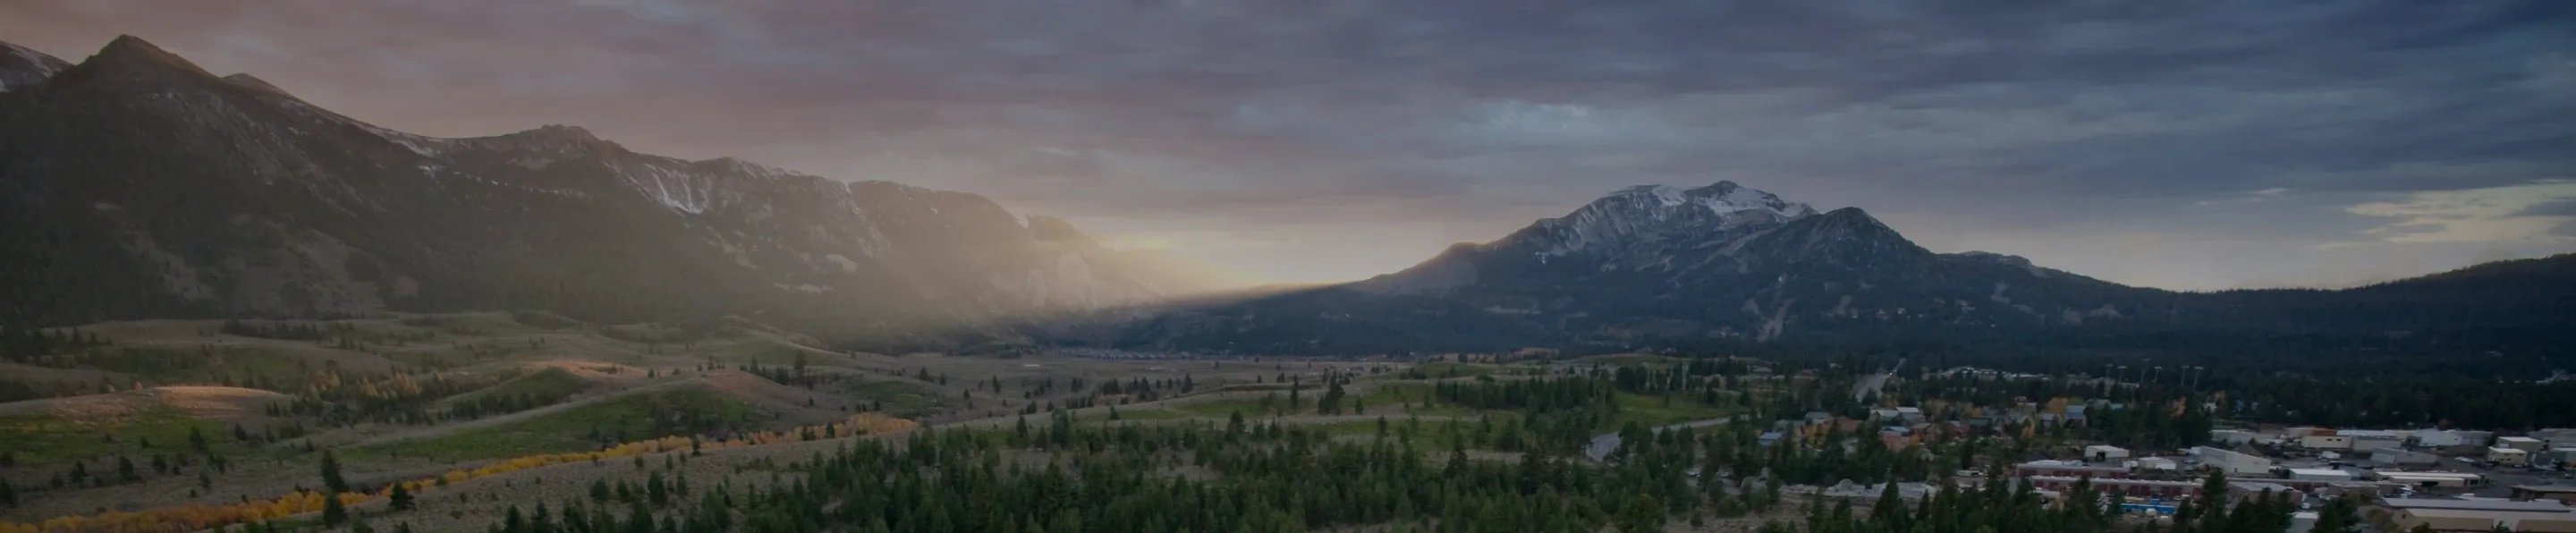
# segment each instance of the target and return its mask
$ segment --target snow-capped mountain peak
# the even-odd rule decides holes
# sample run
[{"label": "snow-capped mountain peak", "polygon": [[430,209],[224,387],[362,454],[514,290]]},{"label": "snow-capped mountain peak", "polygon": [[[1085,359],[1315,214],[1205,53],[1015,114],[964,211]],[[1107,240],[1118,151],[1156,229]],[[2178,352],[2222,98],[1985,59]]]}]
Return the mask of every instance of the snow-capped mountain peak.
[{"label": "snow-capped mountain peak", "polygon": [[1625,188],[1599,199],[1561,218],[1542,220],[1508,241],[1537,245],[1542,256],[1559,256],[1586,250],[1614,248],[1675,237],[1706,237],[1761,229],[1818,214],[1812,206],[1787,201],[1772,193],[1741,186],[1729,180],[1691,189],[1668,185],[1644,185]]},{"label": "snow-capped mountain peak", "polygon": [[1612,196],[1638,196],[1652,198],[1659,206],[1668,208],[1693,205],[1707,209],[1714,214],[1723,215],[1747,211],[1762,211],[1784,219],[1813,215],[1817,211],[1807,204],[1788,202],[1769,192],[1744,187],[1731,181],[1721,181],[1708,186],[1688,189],[1671,185],[1641,185],[1623,189]]}]

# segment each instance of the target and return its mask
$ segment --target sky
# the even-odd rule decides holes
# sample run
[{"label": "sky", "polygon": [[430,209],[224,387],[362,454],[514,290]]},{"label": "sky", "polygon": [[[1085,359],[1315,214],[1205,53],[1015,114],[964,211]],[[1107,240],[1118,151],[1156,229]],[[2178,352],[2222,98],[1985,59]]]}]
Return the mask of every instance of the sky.
[{"label": "sky", "polygon": [[2343,285],[2427,273],[2485,261],[2576,251],[2576,3],[2562,0],[2120,1],[1102,0],[1098,1],[454,0],[437,2],[26,0],[0,3],[0,39],[77,61],[120,34],[134,34],[219,73],[248,72],[320,106],[391,128],[433,136],[488,136],[552,123],[582,126],[635,150],[694,159],[731,155],[843,180],[880,179],[984,194],[1021,213],[1060,216],[1115,246],[1159,249],[1274,281],[1339,281],[1399,270],[1456,242],[1486,242],[1629,185],[1740,183],[1825,209],[1857,205],[1933,251],[1990,250],[2121,283],[2179,289]]}]

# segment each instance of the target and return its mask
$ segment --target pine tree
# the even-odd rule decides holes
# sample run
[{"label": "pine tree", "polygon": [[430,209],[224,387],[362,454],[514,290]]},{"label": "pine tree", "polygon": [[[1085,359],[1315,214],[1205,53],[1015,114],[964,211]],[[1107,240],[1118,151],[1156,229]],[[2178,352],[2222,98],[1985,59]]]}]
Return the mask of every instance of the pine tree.
[{"label": "pine tree", "polygon": [[127,482],[133,482],[140,481],[140,477],[133,462],[128,458],[124,456],[118,456],[117,461],[118,475],[121,480]]},{"label": "pine tree", "polygon": [[2205,480],[2200,493],[2205,495],[2201,514],[2198,518],[2198,530],[2208,532],[2220,532],[2225,530],[2227,523],[2227,512],[2229,491],[2224,470],[2219,470],[2211,473]]},{"label": "pine tree", "polygon": [[413,508],[414,504],[413,497],[409,492],[405,483],[396,483],[391,489],[387,496],[388,506],[395,511],[404,511]]},{"label": "pine tree", "polygon": [[323,482],[332,495],[348,492],[349,488],[346,481],[342,476],[341,466],[333,454],[329,451],[324,451],[320,463],[320,474]]},{"label": "pine tree", "polygon": [[325,495],[322,518],[324,525],[336,526],[348,520],[348,514],[340,500],[336,495]]},{"label": "pine tree", "polygon": [[1660,502],[1652,494],[1641,493],[1631,497],[1619,516],[1621,531],[1631,533],[1644,533],[1661,531],[1665,518],[1664,510]]},{"label": "pine tree", "polygon": [[2358,512],[2358,503],[2351,498],[2339,497],[2330,500],[2318,511],[2319,517],[2310,530],[2313,533],[2359,533],[2362,524]]},{"label": "pine tree", "polygon": [[648,495],[648,500],[651,505],[657,508],[665,506],[668,502],[669,494],[665,480],[660,471],[655,471],[649,474],[646,484],[646,491]]}]

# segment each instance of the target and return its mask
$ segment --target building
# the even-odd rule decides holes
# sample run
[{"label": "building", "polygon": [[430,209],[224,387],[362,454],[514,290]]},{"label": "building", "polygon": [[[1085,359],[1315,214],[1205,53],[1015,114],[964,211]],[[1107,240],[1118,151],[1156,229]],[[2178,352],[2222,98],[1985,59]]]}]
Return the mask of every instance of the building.
[{"label": "building", "polygon": [[2104,445],[2094,445],[2085,447],[2084,454],[2087,461],[2104,462],[2128,458],[2131,454],[2128,450],[2114,446]]},{"label": "building", "polygon": [[2274,465],[2271,460],[2261,457],[2228,450],[2203,446],[2191,449],[2190,453],[2212,468],[2220,470],[2232,476],[2268,475]]},{"label": "building", "polygon": [[2543,500],[2533,501],[2471,500],[2430,498],[2389,498],[2381,501],[2380,507],[2384,508],[2402,532],[2423,524],[2436,531],[2461,531],[2480,532],[2491,531],[2500,525],[2517,532],[2555,532],[2576,533],[2576,511],[2559,502]]},{"label": "building", "polygon": [[2378,506],[2390,509],[2440,509],[2530,512],[2576,512],[2576,508],[2572,508],[2562,503],[2551,501],[2514,501],[2487,499],[2429,498],[2386,498]]},{"label": "building", "polygon": [[2293,512],[2291,526],[2285,531],[2289,533],[2309,533],[2321,517],[2320,513],[2312,511]]},{"label": "building", "polygon": [[2526,485],[2512,487],[2511,499],[2522,501],[2533,501],[2542,500],[2557,501],[2567,505],[2576,505],[2576,485]]},{"label": "building", "polygon": [[2378,430],[2345,429],[2337,431],[2337,434],[2354,438],[2358,440],[2367,439],[2389,439],[2404,440],[2413,434],[2413,430]]},{"label": "building", "polygon": [[2513,436],[2515,437],[2503,437],[2496,439],[2496,447],[2520,450],[2526,452],[2536,452],[2542,450],[2546,445],[2546,441],[2530,437]]},{"label": "building", "polygon": [[2395,491],[2393,487],[2379,483],[2359,481],[2329,483],[2317,488],[2316,494],[2321,496],[2340,497],[2353,497],[2357,495],[2374,500]]},{"label": "building", "polygon": [[[2096,478],[2091,481],[2092,488],[2106,494],[2118,494],[2131,497],[2171,499],[2183,497],[2198,497],[2201,486],[2200,482],[2129,479],[2104,479]],[[2035,489],[2050,491],[2063,492],[2070,490],[2080,478],[2059,476],[2031,476],[2027,478]]]},{"label": "building", "polygon": [[2398,466],[2428,466],[2438,463],[2440,458],[2430,453],[2398,449],[2383,449],[2372,451],[2369,457],[2370,462],[2381,465]]},{"label": "building", "polygon": [[2497,465],[2522,466],[2529,464],[2531,452],[2522,449],[2499,446],[2490,448],[2486,456],[2486,460]]},{"label": "building", "polygon": [[2435,448],[2469,446],[2485,447],[2493,437],[2492,431],[2443,430],[2418,431],[2412,436],[2418,446]]},{"label": "building", "polygon": [[2357,452],[2374,452],[2380,450],[2401,449],[2406,441],[2404,437],[2396,436],[2383,436],[2375,435],[2357,436],[2347,435],[2352,437],[2351,450]]},{"label": "building", "polygon": [[2257,439],[2258,435],[2252,432],[2239,430],[2212,430],[2210,439],[2212,443],[2231,446],[2250,443]]},{"label": "building", "polygon": [[2555,513],[2448,509],[2401,509],[2391,513],[2391,519],[2400,531],[2412,530],[2420,526],[2436,532],[2485,532],[2496,531],[2498,527],[2520,533],[2576,533],[2576,513],[2560,512]]},{"label": "building", "polygon": [[1907,426],[1889,426],[1882,429],[1879,434],[1883,445],[1890,449],[1902,449],[1915,443],[1915,435],[1913,429]]},{"label": "building", "polygon": [[2333,450],[2350,450],[2353,446],[2353,437],[2338,435],[2309,435],[2299,438],[2301,446],[2312,449]]},{"label": "building", "polygon": [[2532,432],[2526,436],[2544,441],[2545,445],[2550,448],[2576,447],[2576,428],[2550,428]]},{"label": "building", "polygon": [[2382,481],[2410,486],[2421,489],[2459,489],[2484,485],[2485,481],[2483,476],[2477,474],[2442,472],[2378,472],[2374,475]]},{"label": "building", "polygon": [[2015,476],[2040,476],[2074,478],[2091,477],[2097,479],[2113,479],[2133,477],[2129,469],[2117,466],[2087,464],[2082,462],[2041,460],[2022,463],[2015,466]]},{"label": "building", "polygon": [[2334,469],[2302,468],[2289,469],[2290,479],[2304,481],[2333,482],[2345,482],[2352,481],[2355,477],[2350,473],[2342,470]]},{"label": "building", "polygon": [[2180,463],[2174,459],[2162,457],[2147,457],[2138,459],[2134,462],[2133,468],[2142,470],[2171,471],[2180,470]]},{"label": "building", "polygon": [[2296,492],[2295,488],[2283,484],[2251,481],[2229,481],[2228,483],[2231,493],[2239,499],[2251,499],[2263,496],[2266,492],[2278,494]]}]

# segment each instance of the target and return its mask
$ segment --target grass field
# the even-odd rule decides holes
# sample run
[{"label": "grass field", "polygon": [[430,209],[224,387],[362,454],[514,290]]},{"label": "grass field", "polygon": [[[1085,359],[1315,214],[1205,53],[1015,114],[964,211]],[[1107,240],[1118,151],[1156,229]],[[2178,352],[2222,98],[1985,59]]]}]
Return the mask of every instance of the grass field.
[{"label": "grass field", "polygon": [[[1260,417],[1275,414],[1296,414],[1294,413],[1274,413],[1270,410],[1264,410],[1259,399],[1226,399],[1191,403],[1172,406],[1171,409],[1199,416],[1225,418],[1239,412],[1247,417]],[[1281,393],[1273,408],[1284,408],[1287,404],[1285,395]],[[1301,400],[1307,399],[1301,396]]]},{"label": "grass field", "polygon": [[1410,413],[1427,416],[1461,416],[1473,414],[1474,410],[1441,401],[1434,396],[1432,385],[1425,383],[1387,383],[1376,387],[1368,393],[1356,398],[1373,411],[1396,408],[1411,405]]},{"label": "grass field", "polygon": [[1392,372],[1371,376],[1367,379],[1380,380],[1430,379],[1440,379],[1482,376],[1490,376],[1496,373],[1496,366],[1448,362],[1439,362],[1418,365],[1400,372]]},{"label": "grass field", "polygon": [[[157,453],[185,452],[190,450],[189,432],[192,428],[200,432],[209,444],[209,450],[222,455],[243,448],[232,438],[231,425],[194,417],[175,407],[159,406],[146,409],[139,415],[106,420],[76,420],[60,415],[24,415],[0,417],[0,440],[22,465],[46,464],[120,455],[137,458]],[[114,472],[93,470],[96,474]]]},{"label": "grass field", "polygon": [[282,386],[298,384],[313,371],[308,364],[292,357],[261,348],[232,346],[190,349],[135,346],[116,346],[93,349],[70,357],[74,364],[100,370],[131,375],[152,383],[214,383],[230,378],[235,381],[249,381],[254,378],[270,380]]},{"label": "grass field", "polygon": [[[1400,416],[1386,416],[1384,428],[1389,439],[1397,439],[1410,430],[1416,449],[1438,451],[1452,448],[1481,449],[1483,445],[1472,441],[1472,436],[1478,424],[1477,419],[1457,420],[1451,419],[1423,420]],[[1342,422],[1304,426],[1334,437],[1356,436],[1373,439],[1380,430],[1380,422],[1375,420]],[[1498,426],[1518,416],[1514,413],[1498,412],[1489,416],[1492,423]]]},{"label": "grass field", "polygon": [[[1117,420],[1160,420],[1194,418],[1202,418],[1206,416],[1198,413],[1143,407],[1122,407],[1116,409]],[[1097,412],[1087,412],[1076,419],[1082,421],[1105,421],[1110,419],[1110,410],[1102,410]]]},{"label": "grass field", "polygon": [[[807,349],[766,337],[750,337],[740,340],[715,341],[730,344],[713,350],[716,362],[727,364],[738,364],[755,363],[767,366],[789,366],[796,362],[799,354],[803,354],[809,365],[819,363],[822,356],[808,352]],[[727,328],[731,331],[741,331],[737,328]]]},{"label": "grass field", "polygon": [[368,447],[359,451],[365,454],[454,460],[489,459],[591,450],[607,442],[622,442],[677,435],[745,428],[753,419],[752,409],[741,401],[710,391],[695,389],[630,395],[533,418],[497,425],[460,429],[444,436]]},{"label": "grass field", "polygon": [[935,410],[943,404],[937,391],[926,385],[905,381],[863,377],[846,385],[845,391],[853,400],[867,404],[882,404],[881,412],[896,416],[909,418],[919,416]]},{"label": "grass field", "polygon": [[540,319],[535,321],[547,323],[547,326],[531,325],[520,321],[512,312],[475,312],[412,317],[401,320],[402,325],[432,329],[454,335],[486,337],[540,333],[554,329],[559,325],[548,319]]},{"label": "grass field", "polygon": [[456,396],[449,402],[465,402],[486,397],[527,397],[541,404],[550,404],[580,392],[590,386],[589,382],[561,368],[551,367],[507,380],[484,389]]},{"label": "grass field", "polygon": [[1619,422],[1633,421],[1651,427],[1726,416],[1734,412],[1733,408],[1703,404],[1695,399],[1677,395],[1668,403],[1661,397],[1619,393],[1616,399],[1620,407]]}]

